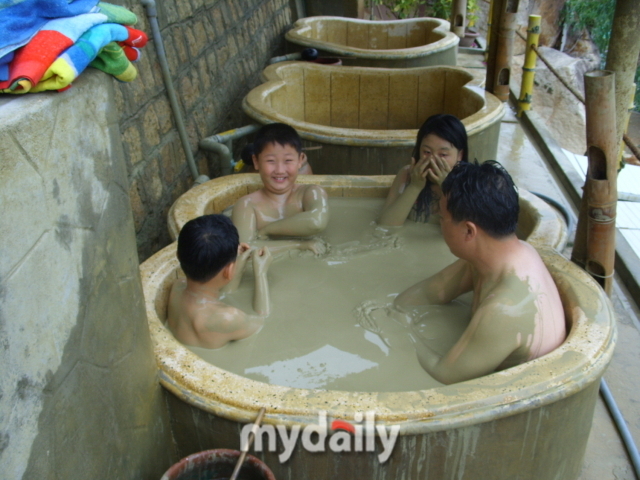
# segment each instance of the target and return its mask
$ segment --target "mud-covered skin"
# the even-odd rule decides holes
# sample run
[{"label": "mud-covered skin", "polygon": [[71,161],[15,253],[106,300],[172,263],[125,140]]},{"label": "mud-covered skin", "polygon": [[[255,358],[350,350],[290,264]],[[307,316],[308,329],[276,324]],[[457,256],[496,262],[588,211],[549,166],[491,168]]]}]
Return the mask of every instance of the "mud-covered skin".
[{"label": "mud-covered skin", "polygon": [[396,298],[395,305],[402,310],[408,310],[413,306],[428,304],[444,304],[473,289],[472,319],[461,338],[443,357],[424,342],[418,342],[416,348],[420,363],[431,376],[446,384],[463,381],[516,365],[541,356],[558,347],[566,336],[564,315],[558,291],[546,267],[533,247],[511,235],[502,239],[493,239],[471,222],[454,222],[446,208],[446,197],[440,200],[442,232],[449,249],[460,259],[433,276],[407,289]]},{"label": "mud-covered skin", "polygon": [[432,213],[437,213],[437,201],[441,193],[440,186],[453,166],[463,158],[463,151],[458,149],[449,142],[433,134],[427,134],[420,144],[420,160],[412,158],[410,164],[401,168],[393,182],[379,218],[379,224],[389,226],[401,226],[408,217],[420,193],[427,183],[427,179],[431,181],[432,196],[435,202],[432,206]]},{"label": "mud-covered skin", "polygon": [[[320,186],[295,184],[303,160],[302,155],[291,146],[274,143],[266,146],[260,154],[253,157],[254,166],[261,176],[263,188],[240,199],[234,207],[232,215],[233,224],[237,227],[241,240],[257,246],[268,246],[275,253],[285,250],[294,249],[311,250],[317,254],[324,253],[324,243],[312,240],[266,240],[272,237],[310,237],[323,231],[329,219],[329,212],[326,193]],[[256,240],[263,241],[256,244]]]},{"label": "mud-covered skin", "polygon": [[[176,338],[185,345],[216,349],[223,346],[230,341],[243,339],[258,331],[271,311],[267,278],[267,270],[272,261],[271,252],[265,247],[259,250],[249,248],[247,244],[241,244],[238,262],[232,262],[208,282],[200,283],[187,278],[179,278],[175,280],[170,293],[167,314],[167,325]],[[231,290],[236,289],[249,256],[252,260],[255,284],[254,288],[253,309],[257,315],[252,315],[222,302],[220,298],[223,287],[231,285]]]}]

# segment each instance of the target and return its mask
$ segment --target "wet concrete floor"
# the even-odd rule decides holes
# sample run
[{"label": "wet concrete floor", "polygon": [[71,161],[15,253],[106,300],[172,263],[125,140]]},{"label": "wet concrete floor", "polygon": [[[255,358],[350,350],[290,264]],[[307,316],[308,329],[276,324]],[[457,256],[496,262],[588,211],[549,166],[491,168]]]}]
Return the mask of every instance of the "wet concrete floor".
[{"label": "wet concrete floor", "polygon": [[[640,389],[640,347],[640,312],[636,304],[619,280],[615,285],[612,300],[618,318],[618,341],[612,362],[605,374],[605,378],[627,423],[636,443],[640,444],[640,397],[636,394]],[[532,143],[515,116],[513,109],[508,106],[509,110],[501,125],[500,144],[497,160],[509,171],[519,187],[551,197],[571,212],[575,220],[577,211],[553,174],[549,166]],[[636,478],[625,449],[603,401],[599,398],[597,404],[582,471],[579,480],[601,480],[605,479],[632,480]],[[572,230],[568,247],[561,253],[570,258],[572,238],[575,232]]]}]

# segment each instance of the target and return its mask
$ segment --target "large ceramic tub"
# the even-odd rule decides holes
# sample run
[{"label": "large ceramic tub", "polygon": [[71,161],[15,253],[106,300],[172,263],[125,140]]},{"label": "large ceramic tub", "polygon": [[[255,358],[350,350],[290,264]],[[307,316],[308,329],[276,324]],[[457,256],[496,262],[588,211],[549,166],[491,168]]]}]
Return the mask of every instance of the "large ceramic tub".
[{"label": "large ceramic tub", "polygon": [[391,69],[316,65],[308,62],[284,62],[268,66],[263,72],[263,84],[250,91],[243,101],[243,109],[252,118],[263,124],[278,122],[290,124],[297,129],[307,146],[322,146],[306,153],[315,173],[368,175],[395,174],[401,167],[409,162],[418,129],[429,116],[439,113],[453,114],[462,120],[469,137],[469,158],[483,161],[496,158],[500,124],[505,111],[504,105],[493,95],[479,87],[472,74],[458,67],[425,67],[406,69]]},{"label": "large ceramic tub", "polygon": [[[211,448],[234,448],[239,445],[241,426],[254,420],[260,406],[267,407],[266,424],[292,426],[317,424],[319,411],[326,411],[329,419],[342,419],[353,422],[355,412],[375,411],[377,425],[398,426],[400,433],[390,458],[380,465],[377,455],[382,450],[376,438],[376,453],[306,452],[298,439],[292,457],[283,465],[277,460],[284,447],[278,442],[278,451],[255,454],[268,464],[278,479],[323,479],[346,478],[379,479],[423,479],[520,480],[575,479],[579,472],[590,428],[600,378],[612,356],[615,340],[614,319],[610,304],[600,287],[582,270],[547,247],[539,249],[559,288],[570,333],[562,346],[545,356],[525,364],[474,380],[420,391],[396,392],[353,392],[299,389],[272,385],[247,379],[208,364],[177,342],[163,324],[169,287],[178,272],[174,243],[147,260],[141,267],[147,312],[162,384],[167,389],[175,436],[181,456]],[[313,182],[323,185],[334,196],[385,196],[389,178],[336,178],[316,176]],[[230,184],[211,200],[206,208],[218,212],[258,185],[255,174],[241,177],[224,177]],[[219,186],[211,182],[193,190]]]},{"label": "large ceramic tub", "polygon": [[[241,197],[262,187],[262,183],[258,174],[240,174],[213,179],[186,192],[172,205],[168,215],[168,229],[173,240],[177,239],[179,231],[186,222],[201,215],[221,212],[232,205]],[[568,235],[566,225],[559,213],[537,197],[527,191],[520,189],[520,214],[518,224],[518,236],[537,247],[551,247],[561,250],[565,245]],[[360,176],[300,175],[297,181],[302,184],[313,184],[322,186],[330,196],[340,197],[345,196],[375,197],[386,198],[393,179],[394,175],[368,177]]]},{"label": "large ceramic tub", "polygon": [[344,65],[392,68],[404,68],[443,65],[456,65],[457,48],[460,38],[450,31],[450,25],[448,21],[435,18],[420,18],[391,21],[374,21],[334,17],[307,17],[297,21],[284,38],[297,49],[316,48],[321,55],[335,56],[340,57]]}]

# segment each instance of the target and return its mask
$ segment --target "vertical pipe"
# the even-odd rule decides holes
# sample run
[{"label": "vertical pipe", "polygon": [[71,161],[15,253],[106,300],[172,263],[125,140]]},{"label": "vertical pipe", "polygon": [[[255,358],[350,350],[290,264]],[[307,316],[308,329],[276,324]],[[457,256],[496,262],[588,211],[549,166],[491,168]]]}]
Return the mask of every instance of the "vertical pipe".
[{"label": "vertical pipe", "polygon": [[489,49],[490,54],[487,63],[487,77],[485,89],[491,92],[504,102],[508,101],[509,93],[509,83],[511,71],[511,63],[513,51],[513,42],[515,35],[516,22],[519,0],[496,0],[493,10],[492,20],[492,44]]},{"label": "vertical pipe", "polygon": [[305,5],[303,0],[295,0],[296,12],[297,19],[295,20],[300,19],[306,17]]},{"label": "vertical pipe", "polygon": [[527,41],[520,93],[520,97],[518,101],[518,112],[517,116],[520,117],[525,110],[530,110],[532,98],[535,73],[535,69],[537,57],[534,47],[537,49],[540,32],[541,16],[537,15],[529,15],[527,34]]},{"label": "vertical pipe", "polygon": [[620,160],[624,147],[622,143],[622,138],[628,124],[629,114],[628,104],[629,98],[633,96],[635,91],[634,77],[640,52],[640,2],[636,0],[617,0],[616,5],[607,55],[606,70],[615,72],[615,88],[616,94],[615,103],[616,107],[617,137],[619,144],[619,151],[618,161]]},{"label": "vertical pipe", "polygon": [[152,31],[154,42],[156,48],[165,86],[181,141],[189,169],[194,181],[201,183],[209,179],[208,177],[199,175],[195,160],[192,153],[188,135],[183,119],[175,90],[173,85],[161,34],[157,18],[157,12],[155,0],[142,0],[141,2],[145,7]]},{"label": "vertical pipe", "polygon": [[588,171],[583,193],[574,247],[572,253],[572,260],[586,269],[610,296],[612,290],[615,254],[615,226],[617,191],[617,162],[618,142],[616,130],[615,87],[615,73],[607,71],[594,71],[584,75],[585,87],[586,127],[588,159]]},{"label": "vertical pipe", "polygon": [[465,34],[466,15],[467,5],[467,0],[453,0],[451,12],[450,23],[450,31],[457,35],[460,38],[464,38]]}]

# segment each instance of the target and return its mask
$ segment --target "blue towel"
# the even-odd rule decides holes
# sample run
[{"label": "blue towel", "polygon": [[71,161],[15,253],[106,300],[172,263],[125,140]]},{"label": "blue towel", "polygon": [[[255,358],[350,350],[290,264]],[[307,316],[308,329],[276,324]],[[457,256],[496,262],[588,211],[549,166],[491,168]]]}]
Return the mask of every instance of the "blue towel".
[{"label": "blue towel", "polygon": [[57,18],[74,16],[94,11],[99,0],[0,0],[0,63],[6,63],[2,57],[29,42],[32,37],[50,20]]}]

